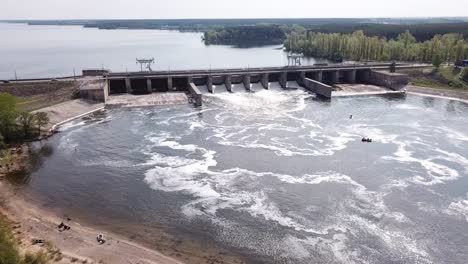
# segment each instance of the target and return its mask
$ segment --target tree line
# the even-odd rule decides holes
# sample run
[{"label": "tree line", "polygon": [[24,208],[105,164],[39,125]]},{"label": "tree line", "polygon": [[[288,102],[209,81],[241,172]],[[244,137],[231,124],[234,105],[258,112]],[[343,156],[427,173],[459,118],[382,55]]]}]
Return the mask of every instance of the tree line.
[{"label": "tree line", "polygon": [[276,44],[281,44],[285,38],[285,34],[284,29],[278,26],[266,25],[258,25],[256,26],[245,26],[229,27],[220,29],[205,31],[203,37],[205,44],[237,45],[241,46],[245,44],[257,44],[261,45]]},{"label": "tree line", "polygon": [[440,35],[436,35],[430,40],[418,42],[408,30],[398,35],[397,39],[387,39],[386,37],[370,36],[365,35],[363,31],[357,31],[351,34],[331,33],[324,33],[308,31],[300,32],[290,32],[284,42],[284,47],[289,51],[303,53],[304,55],[339,60],[345,59],[359,61],[400,61],[432,63],[437,67],[444,62],[461,64],[462,60],[468,57],[468,43],[461,34],[455,33]]},{"label": "tree line", "polygon": [[5,148],[7,144],[20,143],[24,142],[24,141],[36,139],[40,134],[42,130],[49,122],[49,118],[47,114],[43,112],[31,113],[23,111],[19,111],[16,106],[16,98],[10,94],[4,93],[0,93],[0,149]]},{"label": "tree line", "polygon": [[356,31],[363,30],[367,36],[373,36],[384,37],[388,39],[397,39],[399,35],[407,30],[411,32],[418,42],[423,42],[431,39],[436,35],[442,35],[450,33],[458,33],[468,37],[468,23],[422,23],[406,24],[408,23],[401,24],[391,23],[387,24],[379,23],[343,23],[320,25],[313,26],[306,28],[310,31],[325,33],[333,33],[350,34]]}]

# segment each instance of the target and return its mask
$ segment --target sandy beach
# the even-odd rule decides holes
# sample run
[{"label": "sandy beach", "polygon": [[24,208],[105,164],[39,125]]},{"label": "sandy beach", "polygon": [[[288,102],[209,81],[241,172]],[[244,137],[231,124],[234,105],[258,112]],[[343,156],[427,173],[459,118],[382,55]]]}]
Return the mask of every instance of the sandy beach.
[{"label": "sandy beach", "polygon": [[[61,253],[62,258],[54,262],[59,263],[68,263],[72,262],[83,263],[108,263],[125,264],[132,263],[151,264],[155,263],[167,264],[182,263],[182,262],[153,250],[144,247],[126,240],[116,235],[104,233],[106,241],[102,246],[97,242],[96,237],[100,232],[91,228],[84,226],[72,220],[68,221],[61,218],[48,211],[44,208],[40,208],[33,203],[26,200],[15,192],[6,182],[0,180],[0,212],[14,222],[13,231],[21,245],[20,249],[23,251],[37,252],[41,250],[45,251],[50,250],[43,244],[32,245],[31,240],[38,239],[44,240],[56,247]],[[71,229],[60,232],[56,226],[63,221],[72,228]]]}]

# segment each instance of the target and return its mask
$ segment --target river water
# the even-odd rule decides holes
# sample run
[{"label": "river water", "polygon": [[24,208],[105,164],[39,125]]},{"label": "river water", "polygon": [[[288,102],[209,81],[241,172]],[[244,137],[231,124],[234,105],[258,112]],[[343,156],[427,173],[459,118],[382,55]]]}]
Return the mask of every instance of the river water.
[{"label": "river water", "polygon": [[[153,226],[162,226],[177,236],[194,238],[215,244],[241,255],[250,263],[466,263],[468,253],[468,105],[459,102],[411,95],[404,97],[372,97],[335,99],[330,102],[319,101],[303,90],[262,92],[206,95],[203,107],[197,108],[187,105],[165,107],[112,109],[90,119],[77,121],[62,128],[62,132],[49,140],[47,156],[25,182],[23,189],[28,193],[36,194],[49,207],[68,208],[93,216],[105,216],[111,221],[124,220],[147,229],[149,237]],[[372,137],[373,143],[361,143],[362,136]]]},{"label": "river water", "polygon": [[[176,31],[152,30],[102,30],[77,26],[29,26],[25,24],[18,24],[0,23],[0,34],[3,41],[0,41],[0,79],[14,79],[16,74],[18,78],[31,78],[73,76],[74,72],[80,75],[83,68],[105,68],[114,71],[136,71],[140,69],[136,62],[136,58],[155,58],[154,70],[228,68],[242,68],[268,66],[283,66],[287,64],[287,58],[280,45],[248,48],[236,48],[229,46],[216,45],[206,46],[201,39],[202,33],[183,33]],[[302,62],[307,65],[322,61],[310,58]]]}]

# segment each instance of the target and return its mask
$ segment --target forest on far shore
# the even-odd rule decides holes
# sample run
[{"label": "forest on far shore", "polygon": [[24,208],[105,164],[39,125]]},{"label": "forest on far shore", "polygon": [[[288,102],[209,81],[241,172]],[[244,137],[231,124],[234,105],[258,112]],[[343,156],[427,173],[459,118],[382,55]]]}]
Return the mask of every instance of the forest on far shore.
[{"label": "forest on far shore", "polygon": [[288,35],[295,34],[330,33],[351,34],[357,31],[362,31],[366,36],[389,40],[397,40],[400,34],[409,31],[418,43],[433,39],[437,35],[442,35],[454,33],[468,38],[468,23],[464,22],[457,23],[429,23],[407,24],[390,24],[368,23],[341,23],[310,25],[291,25],[269,24],[262,24],[251,26],[243,26],[223,27],[215,29],[206,30],[203,35],[203,39],[206,45],[214,44],[231,45],[240,46],[259,43],[264,45],[281,43],[286,39]]}]

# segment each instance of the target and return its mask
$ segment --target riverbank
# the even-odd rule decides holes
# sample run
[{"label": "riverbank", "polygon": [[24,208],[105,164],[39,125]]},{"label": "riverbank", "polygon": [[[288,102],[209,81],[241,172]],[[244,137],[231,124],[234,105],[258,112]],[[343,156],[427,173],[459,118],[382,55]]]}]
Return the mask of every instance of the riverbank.
[{"label": "riverbank", "polygon": [[54,128],[62,124],[92,113],[100,110],[104,109],[104,103],[99,103],[77,99],[75,99],[37,110],[36,112],[46,112],[50,120],[48,128]]},{"label": "riverbank", "polygon": [[[195,241],[178,239],[160,230],[151,230],[151,236],[147,229],[138,226],[123,224],[101,219],[97,216],[90,216],[70,209],[66,214],[62,209],[51,208],[46,204],[41,204],[41,200],[21,192],[21,180],[17,181],[9,179],[17,177],[16,174],[28,174],[31,168],[33,147],[24,143],[23,146],[8,150],[8,170],[3,166],[0,172],[0,214],[6,217],[9,221],[14,223],[11,229],[14,234],[21,253],[31,252],[36,253],[42,252],[55,263],[146,263],[150,264],[163,263],[243,263],[238,258],[218,248],[199,244]],[[103,109],[105,105],[76,100],[72,100],[42,109],[37,111],[46,112],[50,117],[49,129],[54,129],[60,125]],[[105,235],[106,243],[100,246],[95,237],[101,233]],[[72,228],[60,233],[57,226],[62,222]],[[32,245],[32,239],[44,240],[45,244]],[[74,219],[66,220],[72,214]],[[137,236],[139,241],[135,242]]]},{"label": "riverbank", "polygon": [[[55,263],[68,263],[72,262],[83,263],[115,263],[119,264],[138,263],[158,263],[165,264],[182,263],[182,262],[162,254],[158,252],[144,247],[113,234],[105,234],[106,242],[101,245],[96,240],[96,235],[103,231],[80,225],[72,219],[69,221],[59,217],[45,208],[41,208],[18,193],[13,186],[4,181],[0,181],[0,213],[4,215],[14,223],[14,233],[22,252],[30,252],[47,251],[45,244],[38,244],[34,245],[30,242],[34,239],[44,240],[49,245],[54,245],[61,253],[61,258]],[[57,225],[62,222],[62,221],[72,229],[61,232],[57,229]]]},{"label": "riverbank", "polygon": [[403,87],[408,91],[406,92],[422,95],[431,96],[449,99],[453,100],[462,101],[466,103],[468,103],[468,92],[454,89],[444,89],[442,88],[440,89],[425,87],[410,85],[405,86],[407,87]]}]

